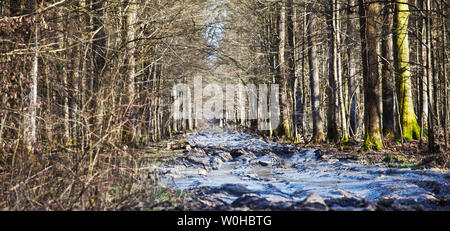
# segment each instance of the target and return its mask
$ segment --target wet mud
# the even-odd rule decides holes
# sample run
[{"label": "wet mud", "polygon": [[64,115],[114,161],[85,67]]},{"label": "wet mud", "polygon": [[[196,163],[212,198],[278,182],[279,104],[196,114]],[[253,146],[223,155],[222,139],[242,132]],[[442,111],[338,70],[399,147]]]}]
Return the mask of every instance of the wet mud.
[{"label": "wet mud", "polygon": [[323,154],[318,150],[301,148],[297,146],[270,141],[250,134],[228,131],[213,130],[190,134],[184,139],[188,144],[182,155],[172,162],[161,164],[159,172],[160,184],[184,190],[188,195],[185,205],[178,208],[185,210],[353,210],[450,210],[450,175],[427,170],[416,170],[391,168],[375,165],[367,165],[353,159],[345,159],[323,158]]}]

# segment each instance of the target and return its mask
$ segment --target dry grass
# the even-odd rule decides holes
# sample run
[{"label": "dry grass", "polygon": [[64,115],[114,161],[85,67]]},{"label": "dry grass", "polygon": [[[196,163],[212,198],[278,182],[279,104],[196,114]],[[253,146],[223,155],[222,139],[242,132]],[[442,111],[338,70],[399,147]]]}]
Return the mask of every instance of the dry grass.
[{"label": "dry grass", "polygon": [[68,148],[56,148],[53,144],[42,144],[38,147],[35,155],[18,149],[12,141],[9,146],[5,143],[3,150],[0,154],[0,210],[138,210],[161,209],[161,203],[165,204],[162,209],[174,207],[182,202],[182,192],[170,189],[158,185],[157,173],[154,167],[154,161],[158,161],[160,153],[158,151],[161,147],[156,146],[145,150],[130,150],[126,148],[107,148],[97,153],[81,153],[76,147]]}]

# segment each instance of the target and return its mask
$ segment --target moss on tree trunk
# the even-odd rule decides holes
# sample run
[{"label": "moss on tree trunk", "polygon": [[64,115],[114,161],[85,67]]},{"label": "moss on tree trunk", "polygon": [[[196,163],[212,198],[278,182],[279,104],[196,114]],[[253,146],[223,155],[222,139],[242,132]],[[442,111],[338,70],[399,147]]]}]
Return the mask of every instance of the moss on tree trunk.
[{"label": "moss on tree trunk", "polygon": [[396,3],[396,7],[394,19],[394,46],[395,58],[396,76],[397,94],[400,112],[402,131],[402,135],[405,140],[418,139],[420,136],[420,126],[419,126],[414,112],[414,108],[412,96],[411,77],[409,62],[409,50],[408,31],[407,31],[409,16],[410,14],[407,0],[398,0]]}]

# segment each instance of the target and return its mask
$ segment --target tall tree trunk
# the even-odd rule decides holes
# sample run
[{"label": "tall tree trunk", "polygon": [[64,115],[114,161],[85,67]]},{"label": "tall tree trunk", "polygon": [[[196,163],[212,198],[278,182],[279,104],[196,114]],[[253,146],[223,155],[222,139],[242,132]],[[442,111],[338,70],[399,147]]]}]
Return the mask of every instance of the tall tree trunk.
[{"label": "tall tree trunk", "polygon": [[432,153],[437,151],[436,149],[434,129],[434,121],[435,113],[433,105],[436,103],[432,93],[433,89],[432,88],[433,80],[432,59],[431,38],[432,40],[431,33],[431,0],[426,0],[425,6],[426,18],[425,28],[426,36],[426,61],[427,59],[426,65],[427,81],[428,103],[428,151]]},{"label": "tall tree trunk", "polygon": [[126,20],[127,24],[127,42],[126,40],[127,48],[127,62],[128,88],[129,118],[130,122],[131,142],[134,143],[136,142],[136,125],[136,111],[135,106],[136,94],[135,85],[136,69],[135,71],[136,66],[135,49],[136,45],[135,38],[137,18],[137,4],[136,0],[129,0],[128,5],[127,16]]},{"label": "tall tree trunk", "polygon": [[402,138],[408,140],[420,138],[420,128],[415,117],[412,95],[411,77],[409,61],[409,55],[408,26],[409,17],[410,13],[407,0],[397,0],[395,4],[394,25],[394,54],[396,70],[396,75],[397,95],[399,104],[400,118],[402,130]]},{"label": "tall tree trunk", "polygon": [[383,15],[382,34],[383,32],[381,47],[382,82],[383,114],[383,133],[385,137],[393,138],[395,133],[395,129],[394,96],[394,74],[393,70],[392,31],[392,23],[391,4],[387,1],[385,1],[383,11]]},{"label": "tall tree trunk", "polygon": [[379,3],[371,3],[367,0],[360,0],[360,16],[362,51],[363,70],[364,88],[364,108],[365,112],[364,116],[365,130],[364,148],[369,150],[374,149],[378,150],[383,148],[382,138],[380,126],[381,115],[381,111],[379,107],[381,94],[380,89],[380,78],[378,70],[377,43],[376,34],[377,36],[378,26],[376,18],[379,16],[380,10]]},{"label": "tall tree trunk", "polygon": [[61,55],[64,61],[62,63],[58,68],[60,69],[60,76],[62,76],[63,84],[63,93],[64,123],[63,121],[64,127],[64,142],[69,145],[70,141],[70,127],[69,92],[68,75],[67,70],[66,53],[65,49],[67,44],[66,43],[67,40],[66,31],[63,26],[67,26],[67,21],[65,16],[61,10],[58,14],[59,21],[58,22],[58,29],[60,32],[58,39],[59,49],[63,50]]},{"label": "tall tree trunk", "polygon": [[[442,13],[441,17],[442,37],[441,53],[442,65],[442,77],[444,85],[443,90],[443,101],[444,103],[443,107],[444,113],[444,125],[443,123],[444,131],[444,150],[447,151],[448,149],[448,119],[449,115],[448,106],[449,105],[448,90],[447,69],[446,67],[448,62],[447,61],[447,56],[446,58],[447,50],[447,43],[446,36],[447,32],[446,27],[446,23],[449,21],[446,21],[444,15],[446,15],[444,9],[444,2],[445,1],[441,0],[440,3]],[[446,8],[447,13],[448,12],[448,8]]]},{"label": "tall tree trunk", "polygon": [[[418,74],[419,76],[419,98],[420,106],[419,115],[419,122],[421,131],[420,136],[420,142],[422,142],[423,135],[423,131],[427,128],[428,114],[428,106],[427,83],[427,75],[423,66],[421,66]],[[426,50],[426,33],[424,25],[426,22],[426,18],[421,14],[417,20],[417,26],[419,43],[417,49],[418,63],[423,64],[427,62],[423,59],[427,57]],[[423,0],[417,0],[417,5],[419,9],[423,12],[424,8],[423,6],[424,2]]]},{"label": "tall tree trunk", "polygon": [[329,63],[328,75],[329,77],[328,98],[327,128],[327,140],[333,142],[339,142],[338,117],[339,119],[338,111],[339,107],[337,99],[337,77],[338,73],[337,60],[337,53],[335,25],[335,14],[334,12],[335,0],[331,0],[330,4],[327,4],[328,7],[326,16],[328,35]]},{"label": "tall tree trunk", "polygon": [[340,14],[340,5],[338,1],[335,1],[334,21],[335,29],[335,40],[336,44],[335,48],[336,52],[336,66],[338,89],[338,103],[339,115],[341,130],[341,142],[347,142],[349,137],[348,131],[346,111],[346,102],[345,98],[347,98],[348,92],[346,87],[347,83],[343,78],[342,58],[341,53],[341,40]]},{"label": "tall tree trunk", "polygon": [[319,143],[324,141],[325,139],[323,128],[323,121],[320,112],[320,90],[319,67],[319,63],[317,51],[317,43],[314,37],[317,29],[317,17],[313,7],[313,3],[309,3],[308,5],[307,26],[307,37],[309,49],[308,50],[308,57],[310,73],[311,102],[312,109],[313,127],[313,134],[312,141],[315,143]]},{"label": "tall tree trunk", "polygon": [[292,0],[285,0],[280,4],[282,4],[280,13],[279,28],[280,39],[279,44],[279,52],[280,86],[280,91],[281,99],[280,103],[281,109],[281,121],[278,131],[278,136],[292,137],[291,121],[292,115],[292,91],[293,81],[295,77],[294,73],[293,44],[293,37],[292,4]]},{"label": "tall tree trunk", "polygon": [[347,58],[348,68],[347,72],[348,78],[349,97],[350,115],[350,135],[352,136],[357,133],[357,127],[358,115],[356,111],[358,101],[359,97],[356,78],[357,78],[357,74],[356,69],[357,62],[354,55],[352,54],[356,45],[357,34],[356,36],[354,28],[357,22],[356,18],[357,18],[355,7],[355,0],[348,0],[348,6],[349,4],[347,15],[347,35],[346,39],[347,51]]}]

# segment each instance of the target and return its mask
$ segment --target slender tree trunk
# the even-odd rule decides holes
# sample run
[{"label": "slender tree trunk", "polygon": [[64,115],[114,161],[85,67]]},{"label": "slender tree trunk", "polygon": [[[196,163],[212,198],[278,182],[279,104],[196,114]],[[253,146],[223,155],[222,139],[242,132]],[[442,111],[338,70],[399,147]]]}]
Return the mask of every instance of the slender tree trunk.
[{"label": "slender tree trunk", "polygon": [[306,89],[305,68],[306,68],[305,63],[305,52],[307,49],[307,41],[306,37],[307,29],[307,8],[305,5],[305,10],[303,18],[303,22],[302,43],[302,70],[301,79],[302,93],[302,97],[301,102],[302,100],[301,117],[301,124],[302,136],[304,140],[304,142],[306,142],[305,127],[305,122],[304,124],[305,119],[306,105],[306,94],[307,96]]},{"label": "slender tree trunk", "polygon": [[[447,56],[446,58],[447,50],[447,43],[446,36],[447,32],[446,27],[446,23],[449,21],[446,21],[444,15],[446,15],[444,9],[444,1],[442,0],[440,2],[442,13],[441,17],[442,35],[441,55],[442,63],[442,77],[444,85],[443,90],[443,98],[444,106],[443,104],[444,116],[444,125],[443,123],[444,131],[444,150],[447,151],[448,149],[448,119],[449,115],[448,106],[449,105],[448,90],[447,69],[446,67],[448,62],[447,61]],[[448,13],[448,8],[446,10]]]},{"label": "slender tree trunk", "polygon": [[419,75],[419,100],[420,104],[419,117],[419,124],[421,129],[420,136],[420,142],[422,142],[424,130],[427,128],[428,112],[428,106],[427,85],[427,80],[426,82],[427,76],[425,70],[422,64],[426,63],[426,59],[425,61],[423,57],[427,57],[426,50],[426,33],[424,25],[426,23],[425,20],[426,18],[422,16],[424,8],[423,6],[424,2],[423,0],[417,0],[417,5],[421,12],[421,13],[417,20],[417,26],[419,43],[417,49],[418,64],[421,64],[418,75]]},{"label": "slender tree trunk", "polygon": [[[63,98],[64,106],[63,104],[64,112],[64,142],[69,145],[70,141],[70,130],[71,130],[70,126],[69,93],[68,75],[67,70],[67,63],[65,62],[66,58],[66,53],[67,52],[63,51],[61,56],[64,60],[62,64],[59,66],[60,70],[60,76],[62,76],[63,84]],[[64,16],[62,12],[58,12],[58,17],[60,21],[58,23],[58,28],[61,33],[60,34],[58,40],[60,50],[65,50],[66,44],[66,32],[63,26],[67,26],[67,23],[65,15]]]},{"label": "slender tree trunk", "polygon": [[32,69],[30,75],[32,82],[31,89],[29,97],[30,101],[29,106],[29,111],[27,116],[25,116],[25,120],[26,136],[27,140],[26,145],[27,143],[27,149],[32,152],[34,151],[34,146],[37,140],[36,133],[36,126],[37,104],[38,104],[37,99],[38,83],[37,79],[38,75],[38,48],[39,32],[38,25],[36,22],[35,27],[35,48],[32,66]]},{"label": "slender tree trunk", "polygon": [[329,65],[328,74],[329,78],[328,97],[327,129],[327,140],[333,142],[339,142],[338,117],[339,119],[338,110],[339,108],[337,95],[337,77],[338,73],[337,60],[337,53],[335,25],[335,14],[334,12],[335,0],[331,0],[331,1],[328,5],[326,21],[327,21],[328,31],[328,47],[330,56],[329,59]]},{"label": "slender tree trunk", "polygon": [[292,0],[283,0],[280,13],[279,30],[280,35],[279,48],[279,61],[280,77],[280,91],[281,99],[280,103],[281,109],[281,121],[278,131],[278,136],[292,137],[291,121],[292,115],[291,108],[292,110],[292,91],[293,81],[295,77],[294,73],[293,50],[293,41]]},{"label": "slender tree trunk", "polygon": [[395,133],[394,100],[394,74],[393,70],[392,31],[392,22],[391,5],[386,0],[383,12],[383,16],[382,34],[383,32],[381,47],[382,82],[383,114],[383,133],[385,137],[393,138]]},{"label": "slender tree trunk", "polygon": [[317,51],[317,43],[314,37],[317,27],[317,18],[316,13],[313,9],[313,3],[309,3],[308,5],[307,26],[307,37],[309,49],[308,50],[308,57],[310,73],[311,102],[312,107],[313,129],[313,134],[312,141],[315,143],[319,143],[324,141],[325,139],[323,128],[323,121],[320,112],[320,90],[319,67],[319,63]]},{"label": "slender tree trunk", "polygon": [[357,17],[356,11],[354,6],[355,4],[355,0],[348,0],[348,4],[349,6],[347,14],[347,35],[346,39],[347,51],[347,58],[348,68],[347,72],[348,78],[349,96],[350,102],[349,101],[350,109],[350,135],[353,136],[357,133],[357,127],[358,115],[356,111],[358,101],[359,97],[356,78],[357,78],[356,69],[357,62],[354,55],[352,55],[356,42],[357,36],[354,29],[357,20],[355,20]]},{"label": "slender tree trunk", "polygon": [[136,69],[135,71],[136,66],[135,49],[136,45],[135,38],[137,18],[137,4],[136,0],[129,0],[128,4],[126,21],[127,23],[127,42],[126,40],[127,48],[127,60],[128,90],[129,115],[128,118],[130,120],[131,140],[132,144],[136,142],[136,125],[136,111],[135,106],[136,94],[135,85]]},{"label": "slender tree trunk", "polygon": [[432,153],[437,151],[436,149],[434,129],[434,122],[435,111],[433,111],[433,105],[436,103],[432,93],[433,89],[432,90],[433,78],[432,61],[431,38],[432,40],[431,33],[431,11],[430,13],[431,5],[431,0],[426,0],[425,6],[426,18],[425,28],[426,34],[426,58],[427,60],[426,65],[427,81],[428,103],[428,143],[428,151]]},{"label": "slender tree trunk", "polygon": [[383,148],[382,138],[380,124],[381,111],[379,107],[381,95],[380,88],[380,78],[378,70],[377,43],[376,35],[378,30],[378,26],[376,18],[380,15],[380,8],[379,3],[370,3],[366,0],[360,0],[360,16],[362,51],[363,70],[364,88],[364,108],[365,112],[364,116],[365,132],[364,148],[369,150],[374,149],[378,150]]},{"label": "slender tree trunk", "polygon": [[344,81],[343,76],[342,60],[341,51],[341,39],[340,14],[340,5],[338,1],[335,1],[334,21],[335,29],[335,40],[336,44],[335,48],[336,52],[336,68],[338,89],[338,105],[339,115],[341,130],[341,142],[347,142],[349,137],[348,131],[346,111],[346,101],[344,99],[348,93],[346,90],[346,81]]}]

